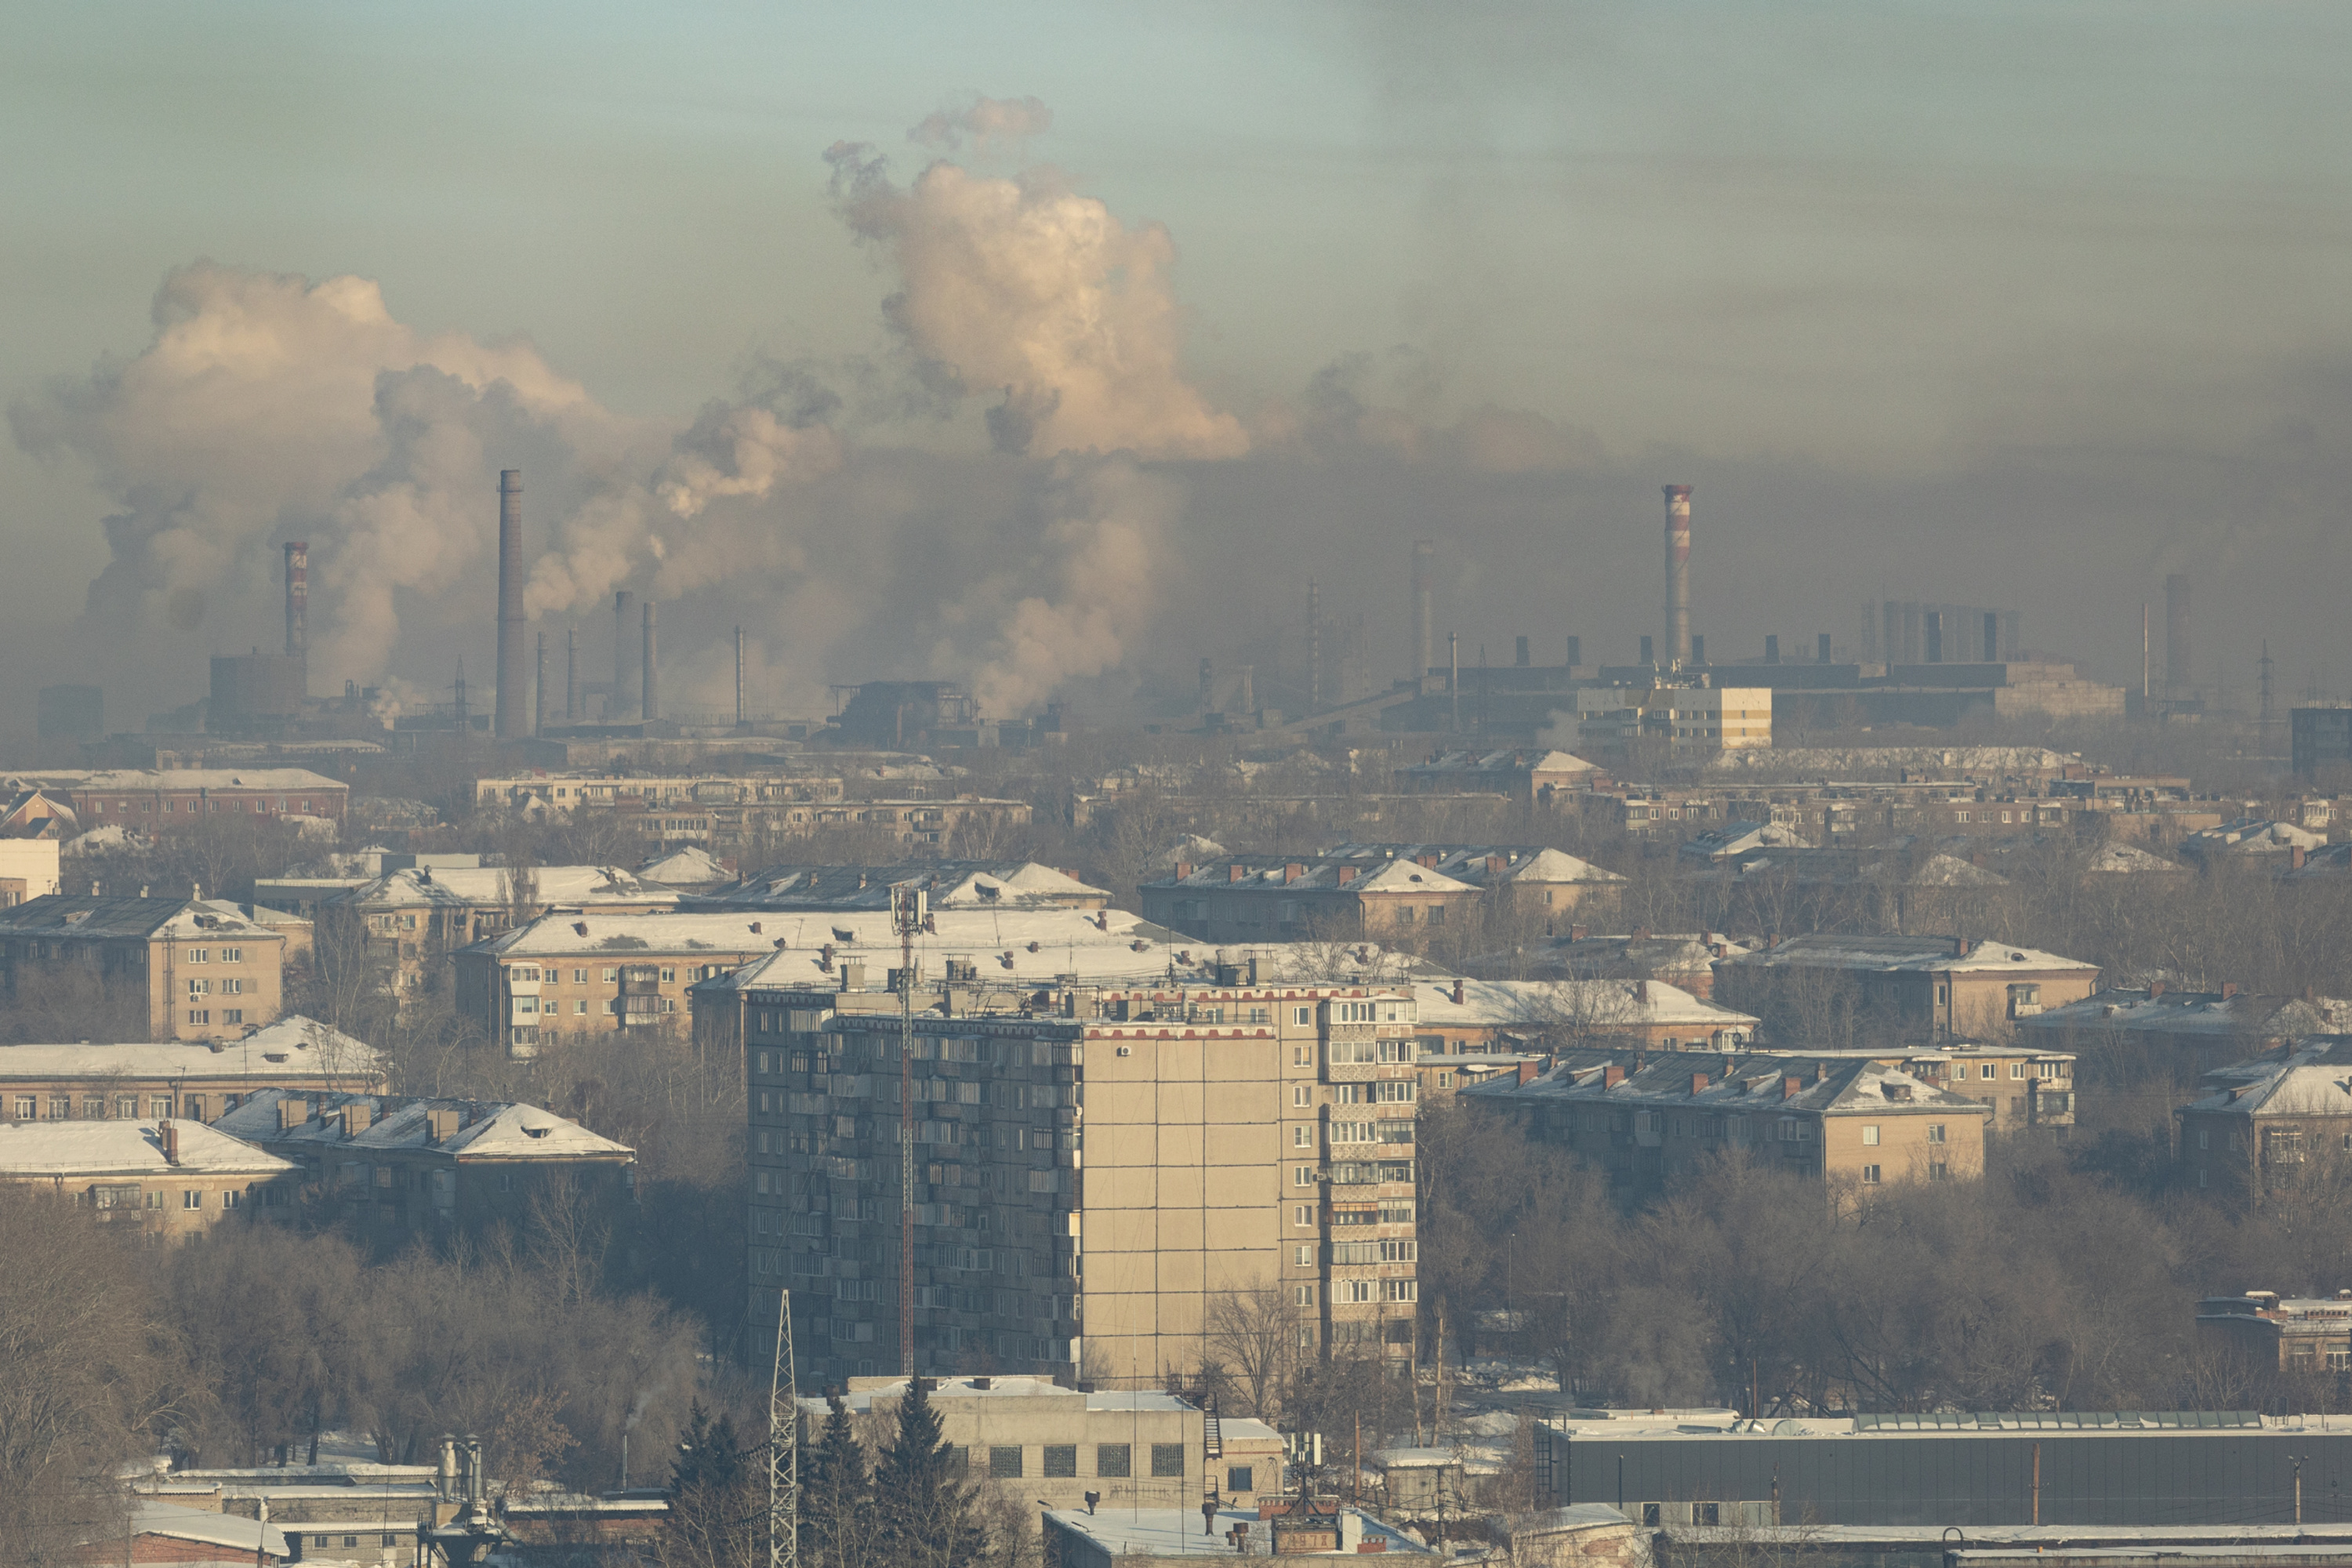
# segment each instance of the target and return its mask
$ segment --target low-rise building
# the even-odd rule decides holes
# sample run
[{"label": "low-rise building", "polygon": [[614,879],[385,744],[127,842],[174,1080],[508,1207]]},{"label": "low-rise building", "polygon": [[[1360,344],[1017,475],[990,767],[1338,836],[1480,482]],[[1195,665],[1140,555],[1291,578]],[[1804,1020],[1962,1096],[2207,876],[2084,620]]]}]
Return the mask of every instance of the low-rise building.
[{"label": "low-rise building", "polygon": [[309,1095],[272,1089],[255,1095],[215,1127],[284,1160],[297,1173],[307,1204],[343,1217],[380,1241],[448,1228],[476,1230],[499,1222],[520,1231],[534,1217],[534,1205],[558,1201],[606,1219],[635,1203],[635,1151],[540,1107],[505,1102],[342,1094]]},{"label": "low-rise building", "polygon": [[670,912],[611,914],[561,910],[456,951],[449,958],[456,1010],[520,1058],[573,1036],[688,1024],[688,986],[731,971],[805,934],[821,946],[827,918]]},{"label": "low-rise building", "polygon": [[191,827],[223,813],[280,817],[317,817],[340,823],[346,815],[350,787],[342,782],[297,767],[48,770],[10,775],[5,782],[17,789],[38,789],[65,795],[84,830],[113,824],[149,832]]},{"label": "low-rise building", "polygon": [[2328,840],[2325,831],[2315,831],[2291,822],[2253,817],[2240,817],[2185,836],[2179,844],[2179,852],[2189,859],[2210,861],[2226,856],[2295,858],[2325,847]]},{"label": "low-rise building", "polygon": [[2241,1295],[2206,1298],[2198,1301],[2195,1319],[2198,1342],[2221,1349],[2265,1372],[2314,1373],[2352,1371],[2352,1289],[2326,1298],[2284,1298],[2272,1291],[2249,1291]]},{"label": "low-rise building", "polygon": [[0,910],[0,984],[13,995],[29,974],[77,966],[97,977],[109,996],[128,995],[143,1006],[151,1034],[157,1038],[188,1040],[236,1037],[251,1026],[270,1024],[279,1017],[287,937],[283,931],[247,917],[237,905],[218,900],[51,895]]},{"label": "low-rise building", "polygon": [[1275,1511],[1275,1505],[1234,1509],[1211,1498],[1189,1507],[1092,1511],[1058,1510],[1043,1514],[1045,1562],[1052,1568],[1143,1568],[1206,1557],[1263,1556],[1354,1560],[1366,1553],[1433,1559],[1439,1555],[1416,1539],[1358,1508],[1333,1503],[1326,1512]]},{"label": "low-rise building", "polygon": [[1475,917],[1484,895],[1479,887],[1410,859],[1389,859],[1371,865],[1276,856],[1230,856],[1204,867],[1180,862],[1171,876],[1142,884],[1138,892],[1145,918],[1214,942],[1259,942],[1366,938],[1408,942],[1437,935]]},{"label": "low-rise building", "polygon": [[1517,1116],[1529,1135],[1568,1149],[1622,1187],[1645,1193],[1715,1157],[1735,1152],[1795,1174],[1867,1188],[1906,1180],[1967,1180],[1981,1175],[1988,1106],[1946,1090],[1934,1081],[1872,1060],[1791,1053],[1710,1058],[1663,1052],[1630,1064],[1613,1060],[1588,1065],[1570,1058],[1525,1080],[1497,1079],[1463,1091],[1463,1103]]},{"label": "low-rise building", "polygon": [[433,984],[449,953],[555,909],[602,918],[676,910],[682,897],[677,889],[646,880],[623,868],[599,866],[548,866],[516,869],[477,866],[415,866],[395,869],[322,902],[320,919],[331,930],[322,955],[331,978],[346,963],[362,963],[376,984],[404,994]]},{"label": "low-rise building", "polygon": [[2185,1184],[2257,1203],[2273,1194],[2316,1182],[2323,1184],[2352,1162],[2352,1037],[2330,1034],[2294,1041],[2204,1074],[2199,1096],[2178,1110],[2178,1164]]},{"label": "low-rise building", "polygon": [[37,897],[55,894],[60,890],[60,842],[38,826],[0,831],[0,908],[13,907]]},{"label": "low-rise building", "polygon": [[473,798],[476,810],[566,815],[581,810],[690,810],[696,807],[752,808],[757,812],[785,806],[840,801],[844,794],[844,780],[836,776],[779,773],[658,775],[551,772],[539,769],[527,775],[476,779]]},{"label": "low-rise building", "polygon": [[91,1563],[249,1564],[257,1568],[294,1559],[287,1536],[269,1521],[143,1497],[130,1505],[127,1539],[121,1534],[94,1537],[86,1543]]},{"label": "low-rise building", "polygon": [[179,1120],[196,1122],[212,1121],[267,1089],[310,1094],[380,1091],[384,1085],[384,1067],[375,1047],[314,1020],[293,1015],[236,1037],[189,1043],[95,1043],[0,1046],[0,1115],[16,1121]]},{"label": "low-rise building", "polygon": [[[1100,1509],[1196,1507],[1206,1491],[1218,1490],[1234,1507],[1255,1509],[1260,1493],[1277,1495],[1283,1479],[1280,1439],[1267,1429],[1265,1441],[1234,1432],[1235,1427],[1263,1429],[1260,1423],[1218,1420],[1185,1397],[1156,1390],[1084,1390],[1030,1375],[960,1375],[924,1379],[960,1479],[1024,1505],[1034,1501],[1056,1509],[1084,1509],[1090,1492]],[[849,1377],[841,1399],[854,1428],[872,1451],[887,1446],[908,1386],[903,1377]],[[802,1451],[813,1450],[830,1411],[826,1398],[802,1397],[798,1405]]]},{"label": "low-rise building", "polygon": [[1626,882],[1625,877],[1553,847],[1531,845],[1382,843],[1341,844],[1319,851],[1317,860],[1374,869],[1391,861],[1408,860],[1481,889],[1487,909],[1504,914],[1547,919],[1578,910],[1589,900],[1615,894]]},{"label": "low-rise building", "polygon": [[1427,762],[1402,768],[1397,775],[1406,789],[1420,794],[1472,793],[1501,795],[1522,805],[1566,805],[1565,796],[1591,786],[1600,775],[1600,770],[1589,762],[1560,750],[1522,749],[1487,752],[1458,751],[1433,753]]},{"label": "low-rise building", "polygon": [[1643,927],[1622,934],[1594,933],[1582,924],[1573,924],[1559,935],[1514,949],[1480,954],[1465,964],[1472,973],[1490,978],[1517,980],[1660,979],[1705,1002],[1714,995],[1717,961],[1753,951],[1753,944],[1717,931],[1654,932]]},{"label": "low-rise building", "polygon": [[1743,1050],[1753,1042],[1758,1018],[1704,1000],[1663,981],[1642,979],[1519,981],[1458,978],[1423,980],[1414,984],[1421,1055],[1465,1052],[1500,1044],[1542,1047],[1604,1040],[1670,1049]]},{"label": "low-rise building", "polygon": [[2044,952],[1996,941],[1893,934],[1820,932],[1796,936],[1716,961],[1718,989],[1727,1001],[1762,1010],[1778,988],[1814,984],[1824,975],[1855,986],[1864,1005],[1877,1007],[1903,1024],[1937,1036],[1969,1038],[2005,1037],[2021,1022],[2091,994],[2097,987],[2098,966]]},{"label": "low-rise building", "polygon": [[2154,982],[2145,987],[2106,987],[2079,1002],[2049,1010],[2018,1024],[2017,1038],[2044,1049],[2077,1052],[2098,1050],[2141,1053],[2175,1068],[2203,1072],[2282,1047],[2290,1041],[2315,1035],[2352,1031],[2352,1001],[2321,996],[2290,997],[2248,992],[2228,983],[2217,990],[2190,990]]},{"label": "low-rise building", "polygon": [[131,1226],[154,1237],[178,1241],[242,1214],[282,1207],[289,1202],[298,1171],[290,1163],[213,1127],[187,1121],[0,1121],[0,1181],[54,1194],[113,1223]]},{"label": "low-rise building", "polygon": [[1025,861],[946,860],[880,865],[826,865],[791,863],[772,866],[688,900],[686,909],[707,910],[738,910],[775,911],[887,910],[895,889],[922,890],[932,910],[1100,910],[1111,903],[1110,891],[1086,884],[1069,872]]}]

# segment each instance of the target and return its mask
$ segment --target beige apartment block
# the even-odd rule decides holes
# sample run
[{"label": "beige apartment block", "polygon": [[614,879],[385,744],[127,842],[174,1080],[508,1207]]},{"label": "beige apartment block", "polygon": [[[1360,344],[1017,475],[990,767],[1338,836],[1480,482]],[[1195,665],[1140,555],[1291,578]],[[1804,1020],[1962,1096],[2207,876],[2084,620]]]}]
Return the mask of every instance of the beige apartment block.
[{"label": "beige apartment block", "polygon": [[[1414,1354],[1418,1282],[1413,1176],[1417,1085],[1412,993],[1378,973],[1388,955],[1311,953],[1322,973],[1298,975],[1310,955],[1276,950],[1195,974],[1192,950],[1068,940],[1095,918],[1060,910],[1005,918],[1005,947],[989,962],[947,958],[933,937],[918,952],[926,975],[913,999],[915,1370],[945,1370],[987,1355],[1007,1372],[1081,1376],[1106,1385],[1154,1387],[1200,1366],[1220,1305],[1273,1324],[1294,1353]],[[898,1364],[900,999],[887,985],[895,951],[853,957],[846,945],[817,955],[790,950],[694,988],[698,1033],[743,1040],[750,1092],[751,1321],[772,1324],[778,1288],[794,1289],[803,1363],[817,1377],[874,1376]],[[1007,984],[987,971],[1037,966],[1037,979]],[[1360,962],[1358,981],[1328,966]]]},{"label": "beige apartment block", "polygon": [[12,993],[23,975],[79,964],[110,993],[128,992],[143,999],[151,1036],[159,1039],[197,1040],[235,1037],[249,1027],[276,1022],[281,1008],[286,933],[252,919],[236,905],[218,900],[51,895],[0,910],[0,976]]},{"label": "beige apartment block", "polygon": [[314,1020],[294,1015],[231,1040],[153,1043],[32,1044],[0,1047],[0,1117],[17,1121],[78,1121],[165,1120],[209,1123],[271,1088],[310,1093],[380,1091],[386,1082],[383,1063],[375,1047]]},{"label": "beige apartment block", "polygon": [[181,1241],[232,1218],[286,1206],[299,1173],[299,1167],[227,1134],[198,1123],[166,1121],[0,1123],[0,1181],[47,1192],[97,1212],[107,1222],[129,1226],[153,1238]]}]

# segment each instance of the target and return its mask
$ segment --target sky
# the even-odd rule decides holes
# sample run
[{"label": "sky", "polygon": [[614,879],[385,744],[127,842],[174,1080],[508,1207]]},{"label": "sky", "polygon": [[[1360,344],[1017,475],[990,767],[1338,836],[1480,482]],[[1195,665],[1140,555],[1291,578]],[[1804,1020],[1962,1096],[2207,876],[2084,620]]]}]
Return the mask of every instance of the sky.
[{"label": "sky", "polygon": [[1694,484],[1696,624],[1719,655],[1859,632],[1863,602],[1885,595],[2018,607],[2028,646],[2136,683],[2140,606],[2177,570],[2197,584],[2196,679],[2242,700],[2267,637],[2288,690],[2352,691],[2352,630],[2334,606],[2352,555],[2346,512],[2352,17],[2341,5],[2274,4],[788,5],[122,5],[101,1],[0,16],[0,395],[10,426],[0,445],[0,634],[20,678],[0,700],[0,734],[23,728],[36,684],[102,678],[113,729],[204,694],[203,656],[278,642],[278,542],[313,539],[313,690],[357,679],[414,702],[491,662],[496,470],[524,468],[537,622],[610,660],[614,586],[661,598],[667,687],[686,706],[725,701],[733,625],[751,639],[755,709],[821,712],[827,682],[923,674],[970,680],[1007,712],[1059,696],[1109,719],[1181,707],[1202,655],[1292,679],[1309,575],[1379,686],[1405,672],[1404,578],[1412,538],[1440,542],[1439,626],[1504,660],[1515,634],[1624,658],[1658,621],[1660,484]]}]

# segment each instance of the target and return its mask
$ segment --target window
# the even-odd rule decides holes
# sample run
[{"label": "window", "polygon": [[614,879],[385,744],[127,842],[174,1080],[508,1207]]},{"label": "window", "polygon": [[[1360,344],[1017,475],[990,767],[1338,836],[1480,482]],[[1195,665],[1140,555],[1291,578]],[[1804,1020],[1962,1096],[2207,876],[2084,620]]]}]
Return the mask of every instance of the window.
[{"label": "window", "polygon": [[201,1121],[205,1120],[204,1098],[197,1096],[187,1096],[183,1101],[183,1113],[187,1120]]},{"label": "window", "polygon": [[1313,1206],[1306,1205],[1297,1205],[1293,1207],[1294,1225],[1302,1227],[1312,1226],[1315,1222]]},{"label": "window", "polygon": [[211,982],[206,978],[191,977],[186,980],[186,994],[192,998],[207,995],[211,993]]},{"label": "window", "polygon": [[1075,1443],[1047,1443],[1045,1447],[1045,1474],[1052,1476],[1076,1476],[1078,1472],[1078,1446]]},{"label": "window", "polygon": [[[137,1120],[139,1112],[139,1097],[134,1094],[120,1096],[117,1100],[115,1114],[119,1120]],[[24,1114],[24,1104],[20,1101],[20,1119],[26,1119]]]},{"label": "window", "polygon": [[1881,1166],[1877,1164],[1868,1164],[1862,1167],[1861,1180],[1864,1184],[1879,1184],[1881,1181]]},{"label": "window", "polygon": [[584,984],[587,981],[587,972],[585,968],[579,968],[575,967],[571,973],[573,984]]},{"label": "window", "polygon": [[1306,1107],[1310,1103],[1311,1089],[1308,1085],[1301,1084],[1293,1087],[1292,1104],[1296,1107]]},{"label": "window", "polygon": [[244,1009],[227,1009],[223,1012],[223,1023],[232,1025],[240,1025],[244,1023]]},{"label": "window", "polygon": [[1864,1146],[1872,1147],[1878,1146],[1881,1142],[1881,1128],[1876,1124],[1864,1126],[1862,1130],[1862,1142]]},{"label": "window", "polygon": [[1294,1186],[1307,1187],[1314,1184],[1314,1167],[1302,1165],[1294,1168]]},{"label": "window", "polygon": [[1294,1124],[1293,1134],[1293,1146],[1302,1148],[1312,1146],[1312,1129],[1307,1124]]},{"label": "window", "polygon": [[1294,1305],[1300,1307],[1313,1307],[1316,1303],[1316,1292],[1317,1287],[1313,1284],[1298,1284],[1294,1287]]},{"label": "window", "polygon": [[221,1206],[225,1209],[235,1209],[241,1205],[242,1194],[235,1189],[231,1189],[223,1193]]},{"label": "window", "polygon": [[1015,1479],[1023,1476],[1023,1449],[1017,1446],[992,1446],[989,1449],[989,1474],[992,1479]]},{"label": "window", "polygon": [[220,961],[224,963],[240,963],[242,960],[242,949],[235,947],[228,947],[220,950]]},{"label": "window", "polygon": [[1940,1182],[1948,1180],[1949,1175],[1948,1165],[1943,1162],[1929,1163],[1927,1169],[1927,1179],[1932,1182]]},{"label": "window", "polygon": [[2011,1079],[2021,1079],[2027,1076],[2027,1064],[2021,1061],[2017,1061],[2011,1064]]},{"label": "window", "polygon": [[665,966],[660,969],[659,977],[662,984],[674,983],[676,978],[676,969],[671,966]]},{"label": "window", "polygon": [[1946,1141],[1946,1124],[1930,1124],[1927,1129],[1927,1142],[1932,1144],[1943,1144]]},{"label": "window", "polygon": [[1381,1300],[1394,1302],[1412,1302],[1417,1300],[1417,1281],[1413,1279],[1385,1279],[1380,1281]]},{"label": "window", "polygon": [[617,966],[606,966],[602,969],[602,981],[607,984],[617,983],[619,976]]},{"label": "window", "polygon": [[1234,1466],[1228,1468],[1226,1490],[1231,1493],[1244,1493],[1255,1490],[1253,1466]]},{"label": "window", "polygon": [[1312,1267],[1315,1261],[1315,1248],[1311,1246],[1298,1246],[1294,1248],[1294,1264],[1298,1267]]},{"label": "window", "polygon": [[1992,1063],[1983,1063],[1980,1068],[1980,1079],[1990,1079],[1996,1076],[1996,1066]]},{"label": "window", "polygon": [[[26,1121],[36,1119],[37,1113],[36,1098],[31,1096],[17,1096],[15,1100],[15,1115],[16,1120]],[[135,1114],[135,1096],[132,1101]]]},{"label": "window", "polygon": [[183,1190],[183,1209],[191,1211],[202,1209],[202,1195],[201,1190]]},{"label": "window", "polygon": [[1131,1451],[1129,1444],[1101,1444],[1097,1446],[1096,1475],[1101,1478],[1122,1479],[1131,1476]]},{"label": "window", "polygon": [[1151,1447],[1151,1473],[1154,1478],[1181,1478],[1186,1473],[1184,1468],[1186,1447],[1182,1443],[1170,1444],[1154,1443]]},{"label": "window", "polygon": [[173,1099],[168,1095],[156,1095],[152,1098],[150,1114],[157,1120],[169,1119],[173,1114]]},{"label": "window", "polygon": [[184,960],[191,964],[203,964],[209,961],[208,950],[202,948],[191,948],[185,950]]},{"label": "window", "polygon": [[1313,1008],[1309,1006],[1298,1006],[1294,1009],[1294,1025],[1299,1026],[1307,1026],[1313,1024]]}]

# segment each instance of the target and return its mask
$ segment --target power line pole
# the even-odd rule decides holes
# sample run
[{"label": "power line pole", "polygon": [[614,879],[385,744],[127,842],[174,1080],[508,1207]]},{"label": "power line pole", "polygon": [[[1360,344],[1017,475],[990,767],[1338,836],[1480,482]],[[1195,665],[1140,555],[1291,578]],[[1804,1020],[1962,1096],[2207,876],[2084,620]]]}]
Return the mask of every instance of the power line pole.
[{"label": "power line pole", "polygon": [[797,1399],[788,1289],[781,1289],[770,1407],[769,1479],[770,1568],[798,1568],[797,1531],[799,1503],[797,1460]]},{"label": "power line pole", "polygon": [[901,1005],[900,1245],[898,1298],[901,1373],[910,1379],[915,1375],[913,1314],[914,1152],[915,1138],[911,1071],[915,971],[912,956],[912,940],[927,924],[927,894],[919,888],[901,887],[891,889],[893,925],[901,941],[902,963],[897,976]]}]

